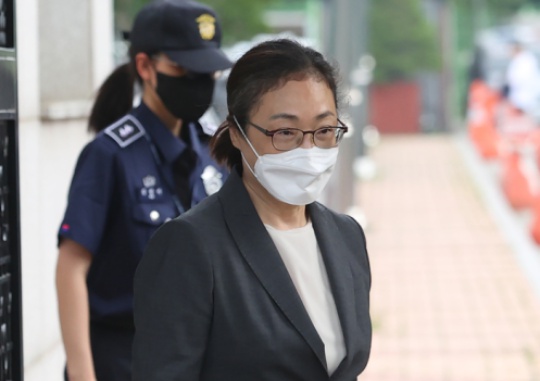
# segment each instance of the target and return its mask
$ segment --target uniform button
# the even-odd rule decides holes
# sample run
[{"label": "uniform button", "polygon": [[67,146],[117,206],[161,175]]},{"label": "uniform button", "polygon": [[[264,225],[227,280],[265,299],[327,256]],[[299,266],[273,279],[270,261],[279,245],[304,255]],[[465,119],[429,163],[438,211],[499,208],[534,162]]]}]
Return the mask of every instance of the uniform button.
[{"label": "uniform button", "polygon": [[157,221],[160,217],[160,213],[158,211],[154,210],[152,211],[151,211],[149,216],[152,221]]}]

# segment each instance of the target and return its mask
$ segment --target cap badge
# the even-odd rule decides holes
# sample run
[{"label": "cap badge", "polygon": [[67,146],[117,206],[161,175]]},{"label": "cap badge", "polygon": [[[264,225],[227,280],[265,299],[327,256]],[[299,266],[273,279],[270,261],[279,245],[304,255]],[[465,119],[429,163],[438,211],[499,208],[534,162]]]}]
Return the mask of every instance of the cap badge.
[{"label": "cap badge", "polygon": [[202,39],[206,40],[210,40],[214,38],[216,29],[215,25],[216,19],[212,15],[208,14],[203,14],[196,19],[199,26],[199,31]]}]

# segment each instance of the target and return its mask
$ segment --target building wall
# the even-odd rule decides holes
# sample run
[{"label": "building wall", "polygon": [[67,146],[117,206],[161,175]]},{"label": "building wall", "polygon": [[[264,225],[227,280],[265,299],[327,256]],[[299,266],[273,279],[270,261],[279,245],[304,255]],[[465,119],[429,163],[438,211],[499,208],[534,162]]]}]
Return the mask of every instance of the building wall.
[{"label": "building wall", "polygon": [[39,45],[38,38],[39,34],[38,25],[38,0],[18,0],[16,3],[17,28],[16,35],[17,50],[18,72],[18,89],[19,111],[19,117],[21,121],[38,118],[40,113],[39,96]]},{"label": "building wall", "polygon": [[86,131],[84,120],[49,122],[45,124],[37,121],[20,124],[20,159],[21,233],[22,259],[23,315],[25,381],[61,381],[64,364],[64,355],[59,328],[54,277],[57,256],[56,243],[56,235],[67,200],[67,191],[77,156],[82,147],[90,138]]},{"label": "building wall", "polygon": [[16,11],[18,79],[20,188],[24,353],[25,381],[61,381],[65,359],[60,335],[54,278],[57,253],[56,234],[66,204],[67,192],[77,156],[83,146],[91,137],[86,131],[86,116],[96,88],[113,67],[113,49],[112,0],[16,0]]},{"label": "building wall", "polygon": [[86,0],[49,0],[39,2],[39,58],[40,74],[39,78],[41,114],[44,119],[58,119],[84,117],[88,113],[94,92],[98,84],[111,67],[112,61],[113,32],[112,27],[112,8],[111,1]]}]

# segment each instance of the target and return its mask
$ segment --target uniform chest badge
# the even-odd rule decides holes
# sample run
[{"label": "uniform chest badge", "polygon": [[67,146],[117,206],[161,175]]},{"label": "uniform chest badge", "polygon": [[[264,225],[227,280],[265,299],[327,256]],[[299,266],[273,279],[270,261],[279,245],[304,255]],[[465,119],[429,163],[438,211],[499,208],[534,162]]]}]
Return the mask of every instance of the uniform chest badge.
[{"label": "uniform chest badge", "polygon": [[161,198],[163,195],[163,189],[157,185],[157,178],[151,175],[147,175],[142,179],[143,187],[139,189],[139,194],[141,201],[154,201]]},{"label": "uniform chest badge", "polygon": [[148,188],[153,187],[156,185],[156,178],[153,176],[149,175],[145,177],[142,180],[144,187]]},{"label": "uniform chest badge", "polygon": [[223,183],[222,174],[213,166],[209,165],[205,167],[205,168],[201,176],[207,196],[215,193],[222,187]]}]

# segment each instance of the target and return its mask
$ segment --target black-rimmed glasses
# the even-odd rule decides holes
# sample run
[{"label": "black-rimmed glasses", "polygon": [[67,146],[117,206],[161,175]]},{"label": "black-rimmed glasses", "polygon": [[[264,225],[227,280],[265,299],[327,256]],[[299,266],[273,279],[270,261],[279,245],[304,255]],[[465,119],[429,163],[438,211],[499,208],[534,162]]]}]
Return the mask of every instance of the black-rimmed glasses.
[{"label": "black-rimmed glasses", "polygon": [[341,126],[329,126],[323,127],[313,130],[303,130],[296,128],[281,128],[274,130],[267,130],[249,121],[248,123],[267,136],[271,137],[274,148],[279,151],[288,151],[297,148],[302,144],[305,134],[312,134],[312,140],[314,145],[320,148],[327,149],[335,147],[339,144],[345,134],[348,130],[348,127],[338,119]]}]

